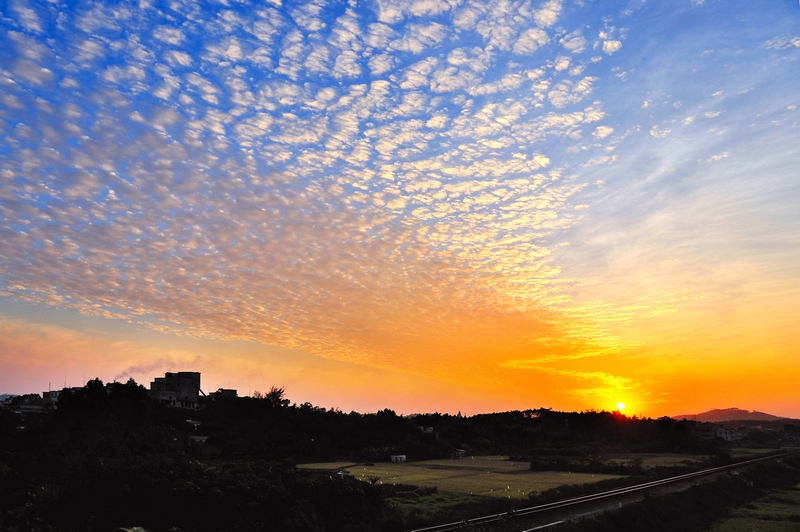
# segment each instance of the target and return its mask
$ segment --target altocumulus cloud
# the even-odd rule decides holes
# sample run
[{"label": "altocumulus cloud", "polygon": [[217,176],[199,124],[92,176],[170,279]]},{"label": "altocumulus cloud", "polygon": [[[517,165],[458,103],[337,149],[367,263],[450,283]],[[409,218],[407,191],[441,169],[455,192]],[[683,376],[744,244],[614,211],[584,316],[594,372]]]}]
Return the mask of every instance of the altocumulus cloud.
[{"label": "altocumulus cloud", "polygon": [[[574,307],[564,288],[572,284],[549,255],[580,215],[573,198],[597,178],[580,179],[577,169],[615,160],[613,125],[594,87],[610,76],[608,64],[624,54],[624,37],[608,17],[566,17],[580,8],[555,0],[539,2],[399,2],[383,0],[357,8],[343,2],[212,5],[194,3],[84,2],[73,5],[14,1],[2,22],[0,129],[5,139],[0,151],[0,260],[0,295],[207,337],[249,339],[374,366],[396,367],[400,358],[408,371],[453,377],[452,367],[465,359],[500,365],[523,351],[554,360],[615,352],[622,345],[586,307]],[[653,126],[649,134],[662,139],[670,130]],[[773,50],[790,46],[776,41]]]}]

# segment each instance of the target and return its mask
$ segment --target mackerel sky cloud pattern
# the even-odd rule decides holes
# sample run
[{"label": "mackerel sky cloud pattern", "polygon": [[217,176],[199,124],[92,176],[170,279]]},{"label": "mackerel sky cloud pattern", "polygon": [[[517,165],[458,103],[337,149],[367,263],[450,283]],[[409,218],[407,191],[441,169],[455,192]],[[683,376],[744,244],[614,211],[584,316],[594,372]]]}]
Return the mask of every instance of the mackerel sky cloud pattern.
[{"label": "mackerel sky cloud pattern", "polygon": [[[752,28],[737,28],[736,13],[717,2],[676,2],[664,7],[640,2],[539,1],[163,2],[38,2],[13,0],[2,7],[0,50],[0,294],[11,317],[15,303],[48,306],[199,338],[255,341],[363,366],[485,387],[540,377],[543,396],[583,407],[628,392],[645,405],[667,400],[645,390],[654,380],[626,366],[647,345],[671,353],[672,329],[689,316],[713,316],[726,300],[735,308],[764,303],[784,320],[797,286],[798,217],[789,198],[800,194],[790,155],[798,139],[798,13],[784,6],[756,14]],[[752,319],[738,316],[756,330],[750,339],[766,334]],[[696,35],[701,20],[719,23]]]}]

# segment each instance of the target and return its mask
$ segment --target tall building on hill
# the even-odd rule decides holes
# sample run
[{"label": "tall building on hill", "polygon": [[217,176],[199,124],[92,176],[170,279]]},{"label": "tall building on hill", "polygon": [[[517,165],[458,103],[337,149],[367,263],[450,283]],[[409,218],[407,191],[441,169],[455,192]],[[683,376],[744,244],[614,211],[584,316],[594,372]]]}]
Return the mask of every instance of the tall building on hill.
[{"label": "tall building on hill", "polygon": [[167,372],[164,377],[158,377],[150,384],[149,395],[152,398],[157,400],[162,404],[172,407],[188,409],[196,409],[200,392],[206,394],[200,389],[201,376],[200,372]]}]

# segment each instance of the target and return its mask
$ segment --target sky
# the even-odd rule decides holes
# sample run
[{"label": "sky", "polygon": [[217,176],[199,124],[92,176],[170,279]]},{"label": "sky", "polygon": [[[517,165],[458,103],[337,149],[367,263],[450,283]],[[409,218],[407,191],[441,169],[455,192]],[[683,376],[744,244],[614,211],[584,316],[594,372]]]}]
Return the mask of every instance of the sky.
[{"label": "sky", "polygon": [[797,1],[671,0],[578,0],[122,1],[2,0],[0,15],[0,393],[25,393],[81,385],[91,378],[148,382],[168,371],[201,371],[203,391],[236,387],[241,395],[283,386],[290,401],[355,411],[475,413],[545,407],[561,410],[613,410],[621,400],[629,414],[657,417],[733,406],[800,418],[800,57],[800,6]]}]

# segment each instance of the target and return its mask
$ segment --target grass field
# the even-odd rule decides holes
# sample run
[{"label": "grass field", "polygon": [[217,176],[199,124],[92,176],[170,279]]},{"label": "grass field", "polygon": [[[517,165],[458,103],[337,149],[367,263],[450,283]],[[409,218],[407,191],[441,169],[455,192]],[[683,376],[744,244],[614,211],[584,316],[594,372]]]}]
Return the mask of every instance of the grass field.
[{"label": "grass field", "polygon": [[[609,478],[619,478],[618,475],[558,472],[530,472],[528,461],[512,462],[505,457],[493,456],[485,456],[448,460],[439,460],[399,463],[378,463],[374,465],[355,465],[343,468],[355,477],[366,481],[373,477],[378,477],[380,483],[405,484],[426,487],[437,487],[439,491],[459,494],[517,498],[524,498],[532,491],[543,491],[567,484],[581,484],[594,482]],[[327,464],[308,464],[303,467],[314,469],[333,469]]]},{"label": "grass field", "polygon": [[641,458],[641,465],[646,469],[661,466],[671,467],[673,466],[696,463],[709,457],[702,455],[695,455],[664,453],[601,453],[600,460],[607,463],[616,463],[626,465],[632,463]]},{"label": "grass field", "polygon": [[318,470],[333,471],[343,469],[357,465],[352,462],[323,462],[325,463],[302,464],[296,465],[300,469],[309,469]]},{"label": "grass field", "polygon": [[766,448],[730,448],[725,450],[734,458],[758,457],[757,456],[773,452],[774,452],[778,449]]},{"label": "grass field", "polygon": [[776,490],[753,502],[732,511],[729,517],[720,521],[711,528],[708,532],[795,532],[800,530],[800,484],[792,489]]}]

